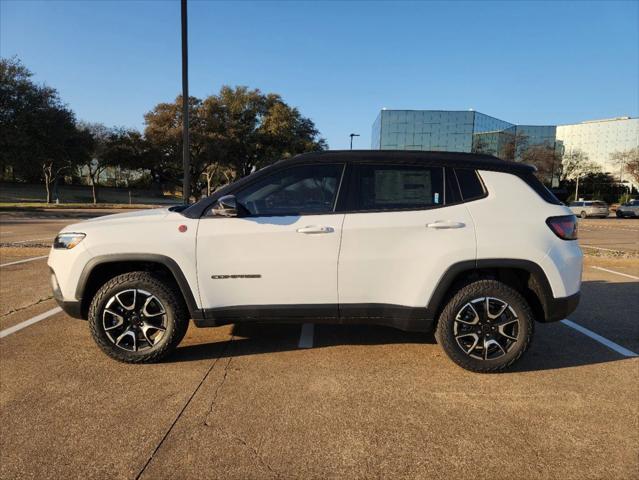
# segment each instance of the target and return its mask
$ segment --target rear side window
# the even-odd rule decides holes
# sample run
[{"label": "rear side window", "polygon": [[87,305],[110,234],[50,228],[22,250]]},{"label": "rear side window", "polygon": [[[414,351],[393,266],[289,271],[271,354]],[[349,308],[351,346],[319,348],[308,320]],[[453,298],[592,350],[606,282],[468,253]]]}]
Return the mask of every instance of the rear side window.
[{"label": "rear side window", "polygon": [[443,188],[443,167],[427,167],[407,165],[353,165],[352,180],[350,191],[350,210],[365,211],[421,209],[440,206],[444,203]]},{"label": "rear side window", "polygon": [[548,188],[543,185],[535,175],[532,172],[530,173],[519,174],[519,177],[527,183],[542,199],[548,203],[558,205],[563,205]]},{"label": "rear side window", "polygon": [[455,171],[461,192],[464,202],[483,197],[485,195],[485,191],[476,171],[472,169],[459,169],[458,167]]}]

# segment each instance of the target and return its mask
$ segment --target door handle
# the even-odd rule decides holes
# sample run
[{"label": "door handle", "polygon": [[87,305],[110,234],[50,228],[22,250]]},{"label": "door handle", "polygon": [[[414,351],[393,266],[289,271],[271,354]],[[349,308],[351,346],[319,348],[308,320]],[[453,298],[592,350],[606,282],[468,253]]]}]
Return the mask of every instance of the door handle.
[{"label": "door handle", "polygon": [[311,234],[319,234],[330,233],[334,232],[334,228],[329,226],[305,226],[307,227],[303,227],[296,230],[298,233]]},{"label": "door handle", "polygon": [[465,227],[465,224],[461,222],[447,221],[435,221],[435,222],[425,225],[429,228],[438,229],[446,229],[461,228]]}]

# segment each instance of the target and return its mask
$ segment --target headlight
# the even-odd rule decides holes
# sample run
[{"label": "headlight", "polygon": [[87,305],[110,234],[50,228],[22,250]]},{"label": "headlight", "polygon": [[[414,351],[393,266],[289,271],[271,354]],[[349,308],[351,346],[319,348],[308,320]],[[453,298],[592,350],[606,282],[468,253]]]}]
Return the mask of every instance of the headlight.
[{"label": "headlight", "polygon": [[53,248],[58,249],[72,249],[77,245],[87,236],[83,233],[60,233],[55,239],[53,244]]}]

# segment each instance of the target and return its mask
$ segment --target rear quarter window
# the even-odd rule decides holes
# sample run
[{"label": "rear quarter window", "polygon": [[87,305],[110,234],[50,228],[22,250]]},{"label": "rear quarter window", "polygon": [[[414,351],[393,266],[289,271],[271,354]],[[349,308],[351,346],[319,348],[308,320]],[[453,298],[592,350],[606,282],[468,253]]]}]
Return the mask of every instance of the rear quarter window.
[{"label": "rear quarter window", "polygon": [[456,168],[455,172],[463,200],[468,201],[481,198],[486,194],[482,183],[476,171],[472,169],[466,169]]},{"label": "rear quarter window", "polygon": [[541,182],[534,174],[533,172],[520,174],[517,175],[529,185],[542,199],[548,203],[556,205],[563,205],[550,190],[545,186]]}]

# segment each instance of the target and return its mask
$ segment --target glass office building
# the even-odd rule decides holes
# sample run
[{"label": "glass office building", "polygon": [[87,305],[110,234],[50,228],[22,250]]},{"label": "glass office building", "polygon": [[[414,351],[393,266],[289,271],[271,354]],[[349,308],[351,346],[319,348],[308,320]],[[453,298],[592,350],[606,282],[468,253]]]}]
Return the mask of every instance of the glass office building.
[{"label": "glass office building", "polygon": [[599,164],[604,172],[609,172],[618,177],[621,170],[609,159],[612,153],[639,147],[639,119],[627,117],[585,122],[579,124],[552,126],[517,125],[474,111],[406,110],[391,110],[385,109],[380,112],[373,125],[372,149],[477,152],[491,154],[503,159],[520,160],[523,149],[540,146],[556,149],[560,153],[578,149],[584,152],[589,159]]},{"label": "glass office building", "polygon": [[639,147],[639,118],[621,117],[617,118],[604,120],[588,121],[577,124],[557,126],[556,140],[561,143],[563,151],[567,153],[578,150],[586,154],[590,160],[596,161],[601,167],[603,172],[609,172],[615,177],[619,177],[623,180],[628,180],[619,166],[610,158],[614,153]]}]

